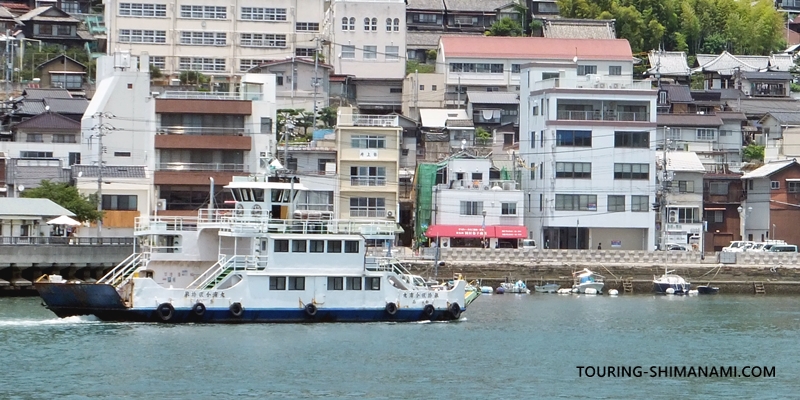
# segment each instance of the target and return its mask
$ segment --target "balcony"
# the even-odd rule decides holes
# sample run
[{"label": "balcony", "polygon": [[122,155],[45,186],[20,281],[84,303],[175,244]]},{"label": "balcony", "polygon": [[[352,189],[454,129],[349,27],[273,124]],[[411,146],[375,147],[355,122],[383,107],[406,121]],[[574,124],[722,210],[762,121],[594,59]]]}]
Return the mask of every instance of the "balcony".
[{"label": "balcony", "polygon": [[241,136],[252,133],[249,129],[243,128],[219,127],[197,127],[175,126],[162,126],[156,131],[160,135],[201,135],[224,136]]},{"label": "balcony", "polygon": [[240,100],[259,101],[263,98],[261,94],[251,93],[231,94],[223,92],[210,92],[188,91],[167,91],[160,95],[160,98],[167,99],[199,100]]},{"label": "balcony", "polygon": [[393,116],[370,115],[360,114],[339,114],[337,122],[337,126],[381,127],[399,127],[399,116]]},{"label": "balcony", "polygon": [[361,177],[351,177],[351,186],[386,186],[386,176],[365,177]]},{"label": "balcony", "polygon": [[706,203],[729,204],[738,204],[746,200],[746,192],[739,190],[733,190],[725,194],[719,195],[711,194],[704,190],[703,197],[703,201]]},{"label": "balcony", "polygon": [[598,110],[592,111],[574,111],[561,109],[557,111],[557,120],[579,120],[583,121],[587,120],[596,121],[613,121],[636,122],[649,122],[649,112],[628,112],[606,111],[602,112]]},{"label": "balcony", "polygon": [[567,79],[555,78],[534,82],[530,89],[532,91],[536,91],[559,88],[574,89],[622,90],[655,90],[652,86],[652,82],[647,80],[639,81],[631,81],[628,77],[616,76],[596,75],[579,76],[577,79]]},{"label": "balcony", "polygon": [[194,163],[172,162],[163,162],[158,165],[158,171],[200,171],[223,172],[248,172],[249,169],[247,164],[225,163]]}]

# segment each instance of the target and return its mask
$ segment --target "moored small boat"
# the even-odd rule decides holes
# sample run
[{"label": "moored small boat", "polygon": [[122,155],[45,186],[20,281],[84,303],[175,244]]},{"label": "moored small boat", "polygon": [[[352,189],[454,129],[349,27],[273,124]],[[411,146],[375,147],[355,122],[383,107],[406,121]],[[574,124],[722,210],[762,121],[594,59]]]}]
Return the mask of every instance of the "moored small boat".
[{"label": "moored small boat", "polygon": [[535,285],[534,287],[534,291],[538,293],[557,293],[560,288],[560,285],[556,283],[545,283],[547,284],[539,285]]}]

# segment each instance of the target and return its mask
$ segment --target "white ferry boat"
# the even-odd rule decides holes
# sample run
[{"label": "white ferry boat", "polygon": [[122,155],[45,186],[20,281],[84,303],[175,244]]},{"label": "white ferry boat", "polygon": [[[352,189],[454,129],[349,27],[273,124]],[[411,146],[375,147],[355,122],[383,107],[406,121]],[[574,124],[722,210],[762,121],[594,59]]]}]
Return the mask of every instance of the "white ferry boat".
[{"label": "white ferry boat", "polygon": [[135,230],[138,245],[133,254],[94,284],[71,284],[53,276],[37,282],[36,286],[46,306],[58,316],[91,315],[107,321],[132,321],[230,323],[259,322],[338,322],[457,320],[475,296],[465,290],[467,282],[459,278],[445,285],[418,284],[397,259],[368,256],[367,240],[392,240],[396,234],[397,224],[389,220],[333,220],[327,212],[292,211],[293,196],[306,189],[298,182],[272,181],[278,178],[246,177],[235,179],[227,187],[236,199],[235,209],[201,209],[196,218],[154,216],[137,218]]}]

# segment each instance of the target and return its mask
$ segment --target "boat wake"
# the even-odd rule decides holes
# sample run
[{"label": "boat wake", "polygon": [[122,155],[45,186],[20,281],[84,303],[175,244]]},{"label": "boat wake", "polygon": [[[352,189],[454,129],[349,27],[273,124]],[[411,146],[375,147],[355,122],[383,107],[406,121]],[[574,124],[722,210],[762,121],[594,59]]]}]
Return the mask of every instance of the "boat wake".
[{"label": "boat wake", "polygon": [[35,326],[58,325],[81,324],[97,323],[101,322],[99,319],[93,316],[70,316],[72,317],[37,320],[27,319],[4,320],[0,320],[0,327],[13,327],[17,326],[22,327]]}]

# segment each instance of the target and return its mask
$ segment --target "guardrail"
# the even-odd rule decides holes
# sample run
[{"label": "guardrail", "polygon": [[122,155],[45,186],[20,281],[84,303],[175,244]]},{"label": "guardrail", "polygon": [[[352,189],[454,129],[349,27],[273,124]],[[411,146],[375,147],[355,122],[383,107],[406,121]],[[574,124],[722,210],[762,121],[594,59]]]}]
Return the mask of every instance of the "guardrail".
[{"label": "guardrail", "polygon": [[228,163],[194,163],[172,162],[163,162],[158,165],[158,171],[200,171],[223,172],[248,172],[248,165],[244,164]]},{"label": "guardrail", "polygon": [[134,241],[133,237],[0,237],[0,245],[63,245],[86,246],[94,246],[98,245],[109,246],[128,246],[133,245]]}]

